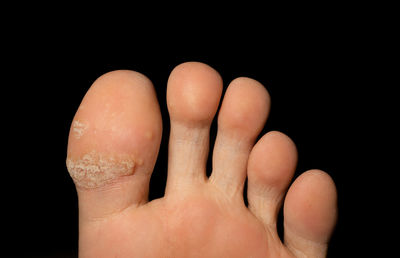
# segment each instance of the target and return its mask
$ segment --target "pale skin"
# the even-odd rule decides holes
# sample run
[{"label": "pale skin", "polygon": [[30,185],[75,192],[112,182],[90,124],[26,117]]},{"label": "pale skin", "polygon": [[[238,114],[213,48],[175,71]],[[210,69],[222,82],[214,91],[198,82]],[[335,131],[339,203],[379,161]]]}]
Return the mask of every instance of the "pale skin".
[{"label": "pale skin", "polygon": [[[167,87],[167,103],[171,125],[168,159],[168,178],[164,197],[148,202],[149,181],[157,158],[162,132],[162,123],[159,105],[151,81],[142,74],[131,71],[115,71],[105,74],[95,81],[84,98],[74,118],[69,135],[67,165],[76,186],[79,202],[79,257],[320,257],[325,257],[329,240],[336,222],[337,212],[335,183],[327,173],[315,169],[304,172],[292,183],[297,161],[297,153],[295,145],[289,137],[282,133],[274,131],[266,134],[256,141],[266,122],[270,107],[270,97],[265,87],[253,79],[242,77],[231,82],[222,98],[222,80],[217,71],[204,63],[190,62],[179,65],[171,72]],[[209,150],[209,129],[215,116],[218,120],[218,132],[213,152],[211,177],[206,177],[206,162]],[[284,240],[279,239],[276,227],[278,213],[282,206],[284,215]],[[244,203],[243,190],[246,177],[248,181],[247,193],[248,207]],[[217,111],[220,100],[223,105]]]}]

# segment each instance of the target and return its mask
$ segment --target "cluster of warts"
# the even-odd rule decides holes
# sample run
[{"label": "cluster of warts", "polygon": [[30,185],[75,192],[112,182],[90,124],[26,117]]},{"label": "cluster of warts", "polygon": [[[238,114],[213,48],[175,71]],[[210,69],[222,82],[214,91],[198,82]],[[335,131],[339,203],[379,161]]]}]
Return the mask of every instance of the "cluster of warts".
[{"label": "cluster of warts", "polygon": [[88,127],[89,126],[85,123],[81,122],[77,120],[72,123],[72,132],[76,139],[80,139],[87,129]]},{"label": "cluster of warts", "polygon": [[115,157],[102,155],[94,151],[86,154],[82,157],[78,159],[67,158],[66,165],[71,176],[77,186],[85,188],[94,188],[102,186],[119,177],[124,176],[131,175],[134,173],[135,163],[131,158],[125,157]]}]

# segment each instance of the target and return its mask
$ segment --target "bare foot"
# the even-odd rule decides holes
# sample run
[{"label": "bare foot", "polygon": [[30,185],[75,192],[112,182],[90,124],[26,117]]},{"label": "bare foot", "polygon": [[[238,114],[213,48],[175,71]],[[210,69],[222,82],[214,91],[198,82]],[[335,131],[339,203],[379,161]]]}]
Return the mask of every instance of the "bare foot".
[{"label": "bare foot", "polygon": [[[218,108],[222,91],[222,81],[220,76],[213,68],[201,63],[192,62],[179,65],[171,72],[167,89],[167,101],[171,122],[167,183],[165,197],[148,202],[148,189],[150,177],[157,158],[162,132],[162,122],[159,107],[152,84],[144,75],[131,71],[114,71],[101,76],[86,94],[73,120],[69,137],[67,167],[76,185],[79,199],[79,257],[325,257],[328,242],[336,221],[336,187],[328,174],[319,170],[312,170],[304,173],[289,187],[297,162],[296,146],[287,136],[279,132],[269,132],[256,143],[256,138],[264,126],[269,112],[270,96],[262,84],[250,78],[238,78],[231,82],[226,92],[218,117],[218,131],[213,154],[213,170],[210,178],[206,176],[206,164],[209,148],[209,128]],[[284,242],[279,239],[276,228],[277,214],[284,201]],[[248,180],[248,207],[244,204],[243,189],[246,176]]]}]

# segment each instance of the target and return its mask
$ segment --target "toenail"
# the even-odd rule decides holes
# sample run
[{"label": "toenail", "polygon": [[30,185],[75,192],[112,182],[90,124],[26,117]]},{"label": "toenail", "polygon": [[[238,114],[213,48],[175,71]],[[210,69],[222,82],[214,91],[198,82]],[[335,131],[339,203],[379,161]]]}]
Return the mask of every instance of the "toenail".
[{"label": "toenail", "polygon": [[76,139],[80,139],[87,129],[88,128],[88,124],[82,122],[78,120],[75,120],[72,125],[72,132]]},{"label": "toenail", "polygon": [[[112,181],[112,180],[122,176],[128,176],[134,174],[136,163],[133,159],[127,156],[107,156],[100,154],[95,151],[93,151],[78,159],[67,158],[66,164],[69,172],[76,185],[83,188],[94,188],[106,185]],[[143,164],[143,159],[138,159],[137,165]]]}]

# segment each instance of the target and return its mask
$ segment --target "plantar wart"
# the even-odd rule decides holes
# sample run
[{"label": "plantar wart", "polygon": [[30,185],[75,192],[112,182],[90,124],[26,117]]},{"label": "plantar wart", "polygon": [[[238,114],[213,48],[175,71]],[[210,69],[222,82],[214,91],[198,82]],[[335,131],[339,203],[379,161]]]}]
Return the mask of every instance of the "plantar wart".
[{"label": "plantar wart", "polygon": [[80,120],[77,120],[73,122],[72,127],[72,132],[74,136],[78,139],[82,138],[81,137],[85,132],[88,127],[88,125],[84,123],[79,121]]},{"label": "plantar wart", "polygon": [[131,158],[120,156],[106,156],[93,151],[92,152],[85,154],[82,158],[78,159],[67,158],[66,164],[69,172],[76,185],[83,188],[94,188],[102,186],[119,177],[131,175],[134,173],[135,163]]}]

